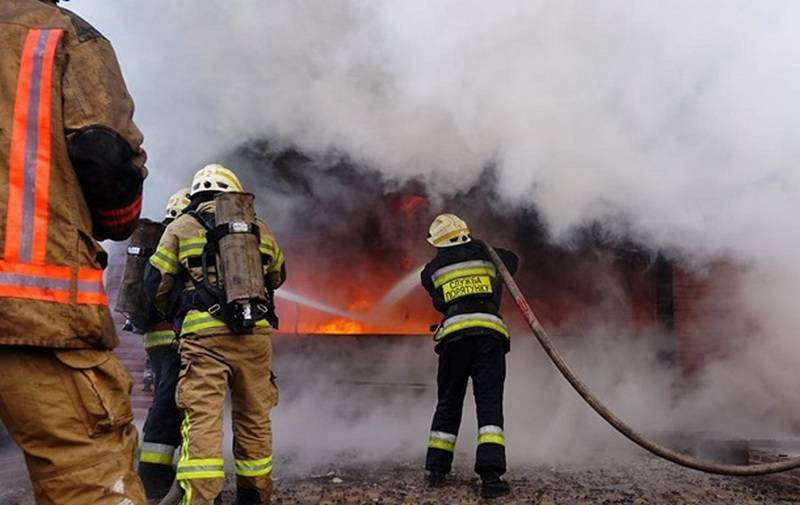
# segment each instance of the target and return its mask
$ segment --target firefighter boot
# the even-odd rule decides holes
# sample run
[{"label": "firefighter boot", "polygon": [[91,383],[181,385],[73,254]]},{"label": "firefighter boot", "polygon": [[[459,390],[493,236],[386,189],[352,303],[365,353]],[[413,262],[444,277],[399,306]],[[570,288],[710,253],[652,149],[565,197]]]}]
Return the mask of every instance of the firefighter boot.
[{"label": "firefighter boot", "polygon": [[500,478],[500,475],[495,472],[486,472],[481,475],[481,479],[480,496],[485,499],[492,499],[510,494],[511,488],[507,482]]},{"label": "firefighter boot", "polygon": [[[270,503],[270,497],[268,496],[262,499],[261,493],[255,489],[241,486],[237,486],[236,505],[266,505]],[[271,482],[270,487],[271,489]]]},{"label": "firefighter boot", "polygon": [[447,474],[443,472],[437,471],[429,471],[426,476],[426,481],[429,487],[433,488],[437,488],[442,487],[446,484],[446,480]]}]

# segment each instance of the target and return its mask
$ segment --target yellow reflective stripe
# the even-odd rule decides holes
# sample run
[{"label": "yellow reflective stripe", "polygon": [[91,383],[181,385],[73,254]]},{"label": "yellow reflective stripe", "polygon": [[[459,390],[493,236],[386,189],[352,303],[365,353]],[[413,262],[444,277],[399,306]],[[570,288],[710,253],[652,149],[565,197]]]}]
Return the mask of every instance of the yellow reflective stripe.
[{"label": "yellow reflective stripe", "polygon": [[460,228],[441,236],[433,241],[435,245],[437,245],[446,242],[462,233],[467,233],[470,231],[465,228]]},{"label": "yellow reflective stripe", "polygon": [[259,245],[259,251],[263,254],[269,255],[274,257],[276,248],[274,243],[270,241],[261,241]]},{"label": "yellow reflective stripe", "polygon": [[190,311],[184,319],[181,331],[181,335],[213,328],[223,328],[228,326],[221,320],[213,317],[208,312],[194,311]]},{"label": "yellow reflective stripe", "polygon": [[[188,411],[184,411],[184,418],[181,424],[181,435],[182,439],[181,454],[179,462],[184,462],[189,460],[189,442],[190,426],[191,428],[189,413]],[[192,496],[193,495],[191,482],[187,480],[180,480],[179,478],[178,482],[184,493],[181,501],[181,505],[187,505],[191,504]]]},{"label": "yellow reflective stripe", "polygon": [[495,268],[479,267],[469,268],[455,270],[444,274],[434,279],[434,284],[435,288],[439,288],[446,283],[455,279],[462,277],[484,275],[482,276],[496,277],[496,272]]},{"label": "yellow reflective stripe", "polygon": [[178,257],[180,261],[182,261],[189,257],[197,256],[201,255],[206,244],[207,240],[205,236],[201,237],[195,237],[179,240],[179,253]]},{"label": "yellow reflective stripe", "polygon": [[154,266],[160,270],[167,273],[174,274],[178,273],[180,270],[180,266],[177,257],[170,251],[160,246],[150,258],[149,262]]},{"label": "yellow reflective stripe", "polygon": [[224,464],[224,460],[221,458],[208,458],[204,459],[191,459],[181,460],[178,465],[179,469],[183,467],[192,466],[217,466],[222,467]]},{"label": "yellow reflective stripe", "polygon": [[206,479],[219,478],[224,478],[225,476],[224,470],[210,470],[206,471],[178,471],[176,474],[176,479],[179,480]]},{"label": "yellow reflective stripe", "polygon": [[143,451],[140,454],[140,462],[156,464],[167,465],[171,465],[173,459],[172,455],[163,454],[155,452]]},{"label": "yellow reflective stripe", "polygon": [[170,330],[158,330],[160,331],[147,332],[144,337],[144,346],[146,349],[159,346],[170,345],[174,342],[176,336],[174,331]]},{"label": "yellow reflective stripe", "polygon": [[270,474],[272,471],[272,457],[269,457],[256,460],[243,460],[235,459],[235,471],[237,475],[248,477],[256,477]]},{"label": "yellow reflective stripe", "polygon": [[236,191],[240,192],[244,191],[239,181],[227,174],[221,171],[217,171],[214,176],[220,177],[227,180],[232,187],[236,189]]},{"label": "yellow reflective stripe", "polygon": [[491,433],[483,434],[478,436],[478,445],[482,444],[491,443],[500,445],[505,446],[505,439],[503,435]]},{"label": "yellow reflective stripe", "polygon": [[448,325],[439,330],[435,335],[435,340],[438,342],[450,334],[464,329],[480,327],[494,330],[510,339],[510,335],[506,327],[497,323],[489,321],[474,319],[476,320],[466,320],[461,322]]},{"label": "yellow reflective stripe", "polygon": [[429,438],[428,447],[443,450],[450,452],[454,452],[455,447],[455,443],[443,440],[433,438]]},{"label": "yellow reflective stripe", "polygon": [[[207,312],[197,311],[190,311],[185,318],[181,330],[181,336],[191,333],[208,329],[219,328],[228,328],[227,324],[221,319],[215,318]],[[255,322],[255,327],[266,328],[271,327],[266,319],[260,319]]]},{"label": "yellow reflective stripe", "polygon": [[188,459],[179,461],[176,473],[176,478],[180,480],[210,478],[224,478],[224,460],[219,458],[212,458],[208,459]]}]

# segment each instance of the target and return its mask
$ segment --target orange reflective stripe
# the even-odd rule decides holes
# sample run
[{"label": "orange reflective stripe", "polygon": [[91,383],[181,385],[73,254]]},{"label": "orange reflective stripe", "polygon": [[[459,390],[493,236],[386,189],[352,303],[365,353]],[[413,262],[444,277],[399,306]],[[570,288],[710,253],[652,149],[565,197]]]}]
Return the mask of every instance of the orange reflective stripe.
[{"label": "orange reflective stripe", "polygon": [[9,161],[9,183],[4,257],[10,261],[18,260],[23,204],[24,168],[25,160],[30,92],[35,53],[41,30],[30,30],[24,43],[17,83],[16,98],[12,123],[11,146]]},{"label": "orange reflective stripe", "polygon": [[[37,265],[0,261],[0,297],[22,298],[63,303],[70,303],[73,290],[73,281],[72,268],[63,266]],[[107,305],[108,301],[103,282],[103,270],[88,268],[79,268],[77,274],[77,288],[75,292],[75,303],[82,304]]]},{"label": "orange reflective stripe", "polygon": [[38,136],[37,165],[35,181],[32,247],[31,262],[41,264],[45,263],[48,225],[50,177],[52,165],[52,152],[51,148],[52,132],[52,101],[54,64],[57,47],[63,32],[59,30],[49,30],[48,37],[43,57],[43,66],[41,76],[38,125]]},{"label": "orange reflective stripe", "polygon": [[108,300],[103,283],[103,271],[95,269],[82,268],[78,270],[78,285],[76,301],[79,304],[108,305]]},{"label": "orange reflective stripe", "polygon": [[35,265],[11,262],[0,260],[0,274],[17,274],[21,276],[39,277],[48,278],[56,280],[71,281],[71,268],[67,266],[45,265]]},{"label": "orange reflective stripe", "polygon": [[20,298],[63,303],[69,303],[71,286],[71,271],[70,267],[54,266],[43,266],[0,261],[0,297]]},{"label": "orange reflective stripe", "polygon": [[78,304],[91,305],[108,305],[108,299],[106,293],[88,293],[78,291],[76,301]]},{"label": "orange reflective stripe", "polygon": [[56,49],[63,32],[59,30],[37,30],[29,30],[23,49],[17,86],[12,127],[12,151],[9,162],[9,186],[8,213],[6,225],[5,258],[10,261],[43,264],[45,260],[51,162],[51,133],[54,68]]}]

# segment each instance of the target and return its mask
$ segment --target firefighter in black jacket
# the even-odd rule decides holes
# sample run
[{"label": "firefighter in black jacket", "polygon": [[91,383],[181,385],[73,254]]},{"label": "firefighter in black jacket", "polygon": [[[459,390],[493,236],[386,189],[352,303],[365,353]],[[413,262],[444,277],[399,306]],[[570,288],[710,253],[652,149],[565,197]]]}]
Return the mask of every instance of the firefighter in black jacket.
[{"label": "firefighter in black jacket", "polygon": [[[434,259],[426,265],[421,275],[422,284],[432,297],[434,307],[445,316],[434,334],[439,362],[437,379],[438,389],[438,402],[432,424],[426,460],[429,485],[441,486],[451,468],[468,380],[472,378],[479,428],[475,470],[481,476],[481,497],[492,498],[508,494],[511,487],[500,477],[506,472],[505,441],[503,430],[503,393],[506,370],[505,355],[510,350],[510,333],[499,313],[502,284],[495,267],[479,241],[472,241],[467,223],[454,214],[443,214],[436,217],[430,228],[428,240],[438,251]],[[518,259],[513,252],[497,249],[498,253],[512,275],[517,271]]]}]

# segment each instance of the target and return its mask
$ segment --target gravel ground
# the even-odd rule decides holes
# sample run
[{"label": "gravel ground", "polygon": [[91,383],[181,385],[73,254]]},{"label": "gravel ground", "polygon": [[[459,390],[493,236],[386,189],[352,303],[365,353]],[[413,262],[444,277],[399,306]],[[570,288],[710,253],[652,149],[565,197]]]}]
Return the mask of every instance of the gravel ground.
[{"label": "gravel ground", "polygon": [[[705,475],[647,458],[635,465],[608,464],[582,468],[577,466],[524,468],[511,470],[507,477],[513,488],[512,496],[491,501],[497,504],[585,505],[596,504],[663,504],[732,505],[800,503],[800,488],[789,487],[766,479],[736,479]],[[390,468],[380,469],[358,468],[334,470],[322,476],[295,479],[289,478],[276,481],[275,503],[280,505],[301,504],[380,504],[384,505],[415,504],[478,504],[487,502],[478,498],[478,480],[472,472],[465,468],[457,470],[446,487],[430,490],[424,484],[421,471],[415,466],[400,465]]]},{"label": "gravel ground", "polygon": [[[533,504],[542,505],[612,505],[646,505],[650,504],[689,505],[717,505],[800,504],[800,488],[787,486],[766,478],[741,479],[711,476],[679,468],[651,458],[645,458],[636,464],[611,464],[582,467],[573,465],[553,467],[514,468],[507,476],[513,487],[513,495],[490,502],[499,505]],[[273,504],[279,505],[311,504],[338,505],[372,504],[391,505],[478,504],[487,502],[478,498],[478,481],[468,468],[458,468],[447,486],[432,491],[424,485],[422,472],[414,463],[378,467],[354,467],[328,468],[309,476],[276,478]],[[34,505],[26,487],[14,488],[0,488],[0,505]],[[232,480],[226,487],[223,504],[235,504]]]}]

